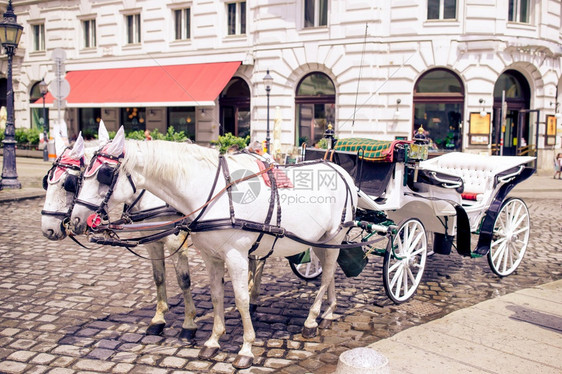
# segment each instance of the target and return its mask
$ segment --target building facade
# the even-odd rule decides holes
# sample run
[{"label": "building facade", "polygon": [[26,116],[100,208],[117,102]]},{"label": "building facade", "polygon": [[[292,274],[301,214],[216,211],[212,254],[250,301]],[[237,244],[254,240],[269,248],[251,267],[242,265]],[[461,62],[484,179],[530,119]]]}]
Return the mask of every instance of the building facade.
[{"label": "building facade", "polygon": [[[294,0],[280,1],[188,0],[51,0],[39,1],[14,1],[12,5],[25,31],[14,61],[16,127],[38,127],[43,103],[37,85],[44,78],[52,91],[45,98],[51,124],[65,119],[69,136],[96,131],[101,118],[111,131],[122,125],[128,130],[158,129],[165,132],[169,125],[186,132],[194,141],[204,144],[227,132],[261,141],[270,134],[273,152],[288,152],[301,144],[316,145],[330,123],[338,137],[365,137],[383,139],[410,139],[421,125],[431,140],[434,154],[451,151],[511,155],[537,155],[539,168],[552,169],[552,159],[561,146],[560,103],[562,40],[562,3],[558,0],[397,0],[382,2],[359,0]],[[67,94],[64,104],[53,97]],[[3,56],[1,71],[6,72],[6,60]],[[263,80],[267,73],[273,80]]]}]

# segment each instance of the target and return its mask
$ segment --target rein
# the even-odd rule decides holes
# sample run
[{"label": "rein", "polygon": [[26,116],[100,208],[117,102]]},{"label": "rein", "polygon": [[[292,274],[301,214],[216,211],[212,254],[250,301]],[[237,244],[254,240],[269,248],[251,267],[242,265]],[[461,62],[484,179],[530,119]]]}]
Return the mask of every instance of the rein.
[{"label": "rein", "polygon": [[[114,230],[121,231],[126,230],[126,226],[132,231],[152,230],[165,227],[174,226],[169,231],[175,230],[179,231],[184,230],[191,232],[200,232],[227,229],[239,229],[247,231],[260,233],[249,254],[258,248],[263,235],[271,235],[277,238],[286,237],[303,244],[321,248],[353,248],[358,244],[327,244],[343,230],[353,226],[353,221],[345,221],[349,196],[351,192],[351,188],[341,173],[325,160],[319,160],[293,165],[291,167],[298,167],[321,163],[328,165],[339,175],[346,185],[346,196],[341,217],[340,228],[333,236],[322,241],[308,241],[281,227],[281,211],[278,194],[273,173],[274,164],[266,164],[266,168],[255,173],[231,182],[226,161],[221,154],[213,183],[207,200],[203,205],[189,213],[175,220],[149,225],[135,225],[133,229],[130,225],[119,225],[110,223],[93,227],[94,231],[109,231],[116,235]],[[267,172],[272,182],[272,195],[267,216],[264,223],[235,218],[230,191],[231,187],[237,184],[257,177]],[[230,218],[201,221],[200,219],[209,205],[226,192],[229,193]],[[124,247],[128,248],[150,241],[151,236],[132,239],[106,239],[93,237],[91,240],[97,243]],[[226,183],[225,187],[213,195],[222,169]],[[277,225],[270,225],[275,202],[277,202]],[[360,243],[363,245],[369,245],[379,242],[381,238]],[[186,223],[187,219],[199,212],[193,221]],[[114,191],[111,188],[105,200],[109,201],[108,195]],[[273,246],[271,250],[265,257],[269,257],[273,251]]]}]

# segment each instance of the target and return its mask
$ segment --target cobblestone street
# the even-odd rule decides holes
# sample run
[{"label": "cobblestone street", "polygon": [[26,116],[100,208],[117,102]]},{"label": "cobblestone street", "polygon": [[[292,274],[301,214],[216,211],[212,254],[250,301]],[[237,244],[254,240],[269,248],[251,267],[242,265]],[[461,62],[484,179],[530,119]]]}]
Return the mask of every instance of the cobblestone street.
[{"label": "cobblestone street", "polygon": [[[168,323],[162,336],[146,336],[145,332],[155,310],[155,291],[150,263],[120,248],[83,249],[68,239],[60,242],[49,241],[41,235],[40,214],[44,199],[2,203],[3,221],[0,231],[0,373],[68,373],[91,372],[118,373],[236,373],[231,364],[242,342],[242,326],[235,308],[232,288],[227,275],[225,300],[227,333],[222,339],[220,353],[211,361],[198,360],[197,353],[212,329],[212,309],[204,265],[195,247],[191,253],[192,290],[197,310],[198,329],[195,346],[177,338],[183,319],[183,302],[171,262],[167,267],[168,291],[171,307],[166,317]],[[256,358],[254,366],[240,373],[331,373],[335,368],[339,354],[348,349],[367,345],[415,325],[439,318],[451,312],[497,296],[562,278],[562,234],[560,220],[562,200],[525,198],[532,217],[531,237],[527,253],[519,269],[511,276],[501,279],[492,273],[485,258],[464,258],[455,253],[448,256],[436,255],[429,257],[424,277],[415,297],[405,304],[395,305],[387,299],[382,284],[382,258],[371,256],[366,269],[357,278],[346,278],[340,268],[337,273],[338,319],[329,330],[320,330],[318,337],[307,340],[302,338],[301,330],[319,282],[305,282],[294,275],[285,259],[270,259],[265,268],[259,305],[253,321],[257,337],[253,352]]]}]

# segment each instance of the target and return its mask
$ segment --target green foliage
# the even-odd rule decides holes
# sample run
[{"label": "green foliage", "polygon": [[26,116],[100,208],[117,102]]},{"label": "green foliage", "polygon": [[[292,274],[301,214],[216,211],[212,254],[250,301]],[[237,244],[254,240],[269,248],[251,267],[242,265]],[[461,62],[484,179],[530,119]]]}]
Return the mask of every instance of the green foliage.
[{"label": "green foliage", "polygon": [[[150,131],[150,135],[153,140],[164,140],[169,141],[182,142],[188,139],[188,138],[183,131],[176,132],[172,125],[170,126],[165,134],[163,134],[157,129]],[[137,130],[135,131],[127,131],[125,135],[127,139],[140,140],[145,140],[144,130]],[[116,131],[107,131],[111,140],[116,136]]]},{"label": "green foliage", "polygon": [[140,140],[144,140],[145,138],[144,131],[142,130],[135,130],[137,131],[132,131],[126,132],[126,137],[127,139]]},{"label": "green foliage", "polygon": [[230,133],[226,133],[225,135],[219,137],[217,141],[213,141],[210,143],[219,146],[219,152],[224,155],[229,148],[233,146],[237,146],[240,150],[244,148],[248,145],[250,141],[250,137],[249,135],[244,138],[239,137],[235,136]]},{"label": "green foliage", "polygon": [[326,149],[328,149],[328,140],[327,138],[323,138],[319,140],[316,145],[317,148]]},{"label": "green foliage", "polygon": [[[15,131],[15,139],[17,143],[22,144],[30,144],[35,145],[39,144],[40,131],[38,129],[16,128]],[[2,136],[3,138],[3,133]]]}]

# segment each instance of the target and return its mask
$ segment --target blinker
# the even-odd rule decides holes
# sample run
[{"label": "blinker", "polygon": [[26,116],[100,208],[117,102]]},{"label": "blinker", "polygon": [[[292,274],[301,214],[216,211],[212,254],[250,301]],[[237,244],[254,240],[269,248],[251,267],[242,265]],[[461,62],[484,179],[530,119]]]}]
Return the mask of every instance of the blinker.
[{"label": "blinker", "polygon": [[109,186],[112,184],[114,176],[115,170],[116,169],[111,166],[107,164],[103,164],[99,169],[97,175],[97,181],[101,184],[107,185]]},{"label": "blinker", "polygon": [[68,174],[64,182],[64,188],[67,192],[76,193],[78,188],[78,175]]}]

